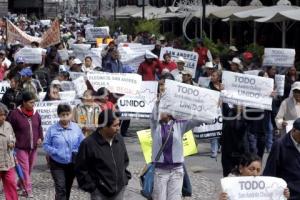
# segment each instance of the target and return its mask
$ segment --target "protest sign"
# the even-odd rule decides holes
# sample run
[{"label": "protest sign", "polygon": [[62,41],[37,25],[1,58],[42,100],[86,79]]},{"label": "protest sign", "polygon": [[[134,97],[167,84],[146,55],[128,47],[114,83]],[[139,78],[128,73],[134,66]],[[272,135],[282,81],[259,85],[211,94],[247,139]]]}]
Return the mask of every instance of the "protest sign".
[{"label": "protest sign", "polygon": [[51,20],[49,19],[47,20],[40,20],[40,23],[44,26],[50,26],[51,24]]},{"label": "protest sign", "polygon": [[78,97],[82,97],[83,93],[87,90],[87,87],[86,82],[84,76],[81,76],[76,79],[72,81],[74,85],[77,96]]},{"label": "protest sign", "polygon": [[58,19],[56,19],[51,25],[51,26],[42,36],[40,45],[42,48],[46,48],[56,44],[60,43],[60,24]]},{"label": "protest sign", "polygon": [[137,74],[117,73],[111,73],[89,72],[88,74],[87,72],[87,77],[93,87],[95,91],[102,87],[106,87],[111,93],[116,93],[130,95],[136,95],[140,91],[142,80],[141,76]]},{"label": "protest sign", "polygon": [[232,104],[245,106],[253,108],[272,110],[272,101],[271,94],[273,90],[274,83],[273,79],[262,77],[244,74],[231,72],[227,71],[224,71],[222,77],[222,82],[225,88],[221,93],[223,102]]},{"label": "protest sign", "polygon": [[80,103],[80,100],[74,100],[72,101],[40,101],[35,103],[35,107],[37,111],[40,115],[41,116],[42,126],[44,134],[45,134],[48,128],[55,123],[59,121],[59,119],[57,115],[57,108],[60,103],[63,103],[68,104],[73,108],[78,104]]},{"label": "protest sign", "polygon": [[32,48],[26,47],[21,49],[15,54],[15,58],[16,60],[19,56],[20,57],[24,58],[25,62],[25,63],[30,64],[41,64],[42,62],[42,57],[43,49],[39,48]]},{"label": "protest sign", "polygon": [[219,114],[212,123],[203,123],[199,126],[194,128],[193,131],[194,135],[196,139],[207,139],[220,137],[222,134],[222,128],[223,124],[222,117],[221,109],[217,109]]},{"label": "protest sign", "polygon": [[261,70],[247,70],[249,71],[244,71],[245,74],[258,76],[258,75]]},{"label": "protest sign", "polygon": [[155,103],[157,99],[157,94],[158,82],[154,81],[143,81],[141,85],[140,91],[138,91],[137,95],[126,95],[120,98],[117,103],[119,109],[122,114],[123,117],[145,118],[149,118],[152,111]]},{"label": "protest sign", "polygon": [[294,66],[295,56],[295,49],[274,48],[273,48],[265,48],[264,53],[263,65],[266,66],[271,66],[286,67],[290,67]]},{"label": "protest sign", "polygon": [[211,79],[209,78],[211,77],[199,77],[198,82],[199,86],[207,88],[209,85]]},{"label": "protest sign", "polygon": [[275,85],[276,91],[278,96],[283,96],[284,94],[285,79],[285,75],[281,75],[277,74],[275,76]]},{"label": "protest sign", "polygon": [[68,72],[70,73],[70,77],[73,81],[74,80],[82,76],[85,76],[85,73],[81,72]]},{"label": "protest sign", "polygon": [[72,44],[71,47],[73,50],[73,54],[82,61],[83,61],[85,57],[87,52],[89,52],[91,48],[91,44]]},{"label": "protest sign", "polygon": [[193,119],[208,122],[212,122],[218,115],[218,107],[220,92],[186,84],[171,80],[165,80],[165,86],[166,90],[162,97],[160,101],[159,108],[160,112],[170,113],[174,118],[185,119]]},{"label": "protest sign", "polygon": [[0,81],[0,98],[2,99],[3,96],[7,89],[10,88],[10,83],[7,81]]},{"label": "protest sign", "polygon": [[185,69],[191,72],[194,78],[196,69],[197,66],[198,56],[199,55],[195,52],[189,51],[177,49],[175,49],[171,47],[164,47],[166,48],[162,48],[160,54],[160,60],[163,60],[163,55],[166,53],[170,53],[172,60],[176,61],[178,58],[180,56],[184,58],[186,62],[185,67]]},{"label": "protest sign", "polygon": [[69,53],[67,49],[62,49],[64,50],[58,50],[58,53],[62,61],[67,61],[69,58]]},{"label": "protest sign", "polygon": [[228,199],[233,200],[254,200],[252,199],[259,200],[268,200],[272,199],[281,200],[285,200],[284,193],[284,189],[287,188],[287,183],[283,179],[274,177],[262,176],[242,176],[238,177],[230,177],[222,178],[221,183],[222,191],[227,194]]},{"label": "protest sign", "polygon": [[[151,130],[149,129],[145,130],[139,131],[137,133],[141,147],[146,163],[148,164],[152,161],[151,156],[152,158],[152,141]],[[189,156],[198,153],[197,145],[196,144],[192,131],[188,131],[188,132],[184,134],[182,139],[183,141],[183,150],[184,156]]]},{"label": "protest sign", "polygon": [[104,38],[109,36],[109,27],[107,26],[103,27],[86,27],[85,30],[86,40],[90,42],[96,42],[96,39],[99,38]]},{"label": "protest sign", "polygon": [[74,91],[61,91],[63,92],[59,92],[60,98],[62,100],[66,100],[70,101],[75,100],[76,96],[76,92]]}]

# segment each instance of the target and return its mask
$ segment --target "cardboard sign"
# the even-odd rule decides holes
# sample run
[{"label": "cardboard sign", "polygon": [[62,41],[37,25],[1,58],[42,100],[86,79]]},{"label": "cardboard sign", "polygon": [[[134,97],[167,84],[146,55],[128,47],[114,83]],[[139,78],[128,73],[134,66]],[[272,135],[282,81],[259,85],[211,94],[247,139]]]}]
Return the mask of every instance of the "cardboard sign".
[{"label": "cardboard sign", "polygon": [[109,36],[109,27],[107,26],[103,27],[86,27],[85,30],[86,40],[90,42],[96,42],[96,39],[99,38],[104,38]]},{"label": "cardboard sign", "polygon": [[218,107],[220,92],[215,91],[204,88],[199,87],[177,82],[178,81],[166,80],[165,85],[166,90],[162,97],[160,101],[159,108],[160,112],[168,113],[172,115],[175,119],[193,119],[201,121],[210,122],[214,120],[218,115]]},{"label": "cardboard sign", "polygon": [[50,26],[51,24],[51,20],[49,19],[47,20],[40,20],[40,23],[44,26]]},{"label": "cardboard sign", "polygon": [[74,80],[82,76],[85,76],[85,73],[81,72],[68,72],[70,73],[70,77],[73,81]]},{"label": "cardboard sign", "polygon": [[76,79],[72,81],[74,85],[77,96],[78,97],[82,97],[84,92],[88,89],[87,88],[86,82],[84,76],[81,76]]},{"label": "cardboard sign", "polygon": [[176,61],[180,56],[184,58],[186,62],[185,66],[185,70],[189,70],[192,73],[193,77],[195,76],[196,68],[197,67],[198,55],[196,52],[188,51],[177,49],[175,49],[171,47],[164,47],[166,48],[162,48],[160,54],[160,60],[163,60],[163,55],[166,53],[170,53],[171,55],[172,60]]},{"label": "cardboard sign", "polygon": [[94,90],[96,91],[100,88],[102,87],[106,87],[111,93],[116,93],[130,95],[136,95],[140,91],[142,80],[141,76],[137,74],[116,73],[111,73],[89,72],[88,74],[87,72],[87,77],[90,82],[92,85]]},{"label": "cardboard sign", "polygon": [[76,96],[76,92],[74,91],[62,91],[64,92],[59,92],[60,98],[62,100],[66,100],[70,101],[75,100]]},{"label": "cardboard sign", "polygon": [[199,77],[198,82],[199,86],[203,87],[208,88],[209,84],[211,80],[210,77]]},{"label": "cardboard sign", "polygon": [[42,62],[42,57],[43,49],[39,48],[32,48],[26,47],[21,49],[15,54],[15,58],[16,60],[19,56],[20,57],[24,58],[25,62],[25,63],[30,64],[41,64]]},{"label": "cardboard sign", "polygon": [[222,95],[223,102],[227,103],[255,108],[268,110],[272,110],[272,99],[270,96],[272,92],[274,87],[274,83],[273,79],[245,74],[229,72],[230,71],[224,71],[222,77],[222,82],[225,88],[221,91]]},{"label": "cardboard sign", "polygon": [[58,50],[58,53],[62,61],[67,61],[69,58],[69,53],[67,49],[62,49],[64,50]]},{"label": "cardboard sign", "polygon": [[245,74],[258,76],[258,75],[261,70],[247,70],[249,71],[244,71]]},{"label": "cardboard sign", "polygon": [[294,66],[295,58],[295,53],[296,55],[295,49],[291,49],[275,48],[265,48],[264,53],[263,65],[266,66],[271,66],[286,67],[290,67]]},{"label": "cardboard sign", "polygon": [[158,82],[154,81],[143,81],[141,85],[141,88],[137,95],[126,95],[120,98],[117,103],[119,109],[122,114],[123,117],[145,118],[149,118],[151,113],[152,113],[153,108],[156,101],[157,100]]},{"label": "cardboard sign", "polygon": [[48,128],[55,123],[59,121],[59,119],[57,115],[57,109],[58,105],[62,103],[66,103],[70,105],[73,108],[78,104],[80,103],[80,100],[74,100],[72,101],[43,101],[37,102],[35,103],[35,107],[37,111],[40,115],[41,116],[42,126],[44,134],[45,134]]},{"label": "cardboard sign", "polygon": [[0,98],[2,99],[3,96],[8,88],[10,88],[10,83],[7,81],[0,81]]},{"label": "cardboard sign", "polygon": [[73,50],[73,54],[82,61],[83,61],[85,57],[87,52],[89,52],[91,48],[91,44],[72,44],[71,47]]},{"label": "cardboard sign", "polygon": [[275,85],[276,91],[278,96],[283,96],[284,94],[285,78],[285,76],[283,75],[276,74],[275,77]]},{"label": "cardboard sign", "polygon": [[287,188],[287,183],[283,179],[274,177],[260,176],[242,176],[238,177],[227,177],[221,179],[221,185],[223,192],[227,193],[228,199],[233,200],[242,200],[240,199],[247,200],[268,200],[272,199],[281,200],[285,200],[284,193],[284,189]]},{"label": "cardboard sign", "polygon": [[[152,141],[151,130],[149,129],[145,130],[139,131],[137,133],[141,147],[146,163],[149,164],[152,160],[151,161],[152,153]],[[197,147],[192,131],[189,131],[183,135],[183,150],[184,156],[188,156],[196,154],[198,151]]]},{"label": "cardboard sign", "polygon": [[212,123],[203,123],[199,126],[194,128],[193,131],[195,138],[200,139],[204,139],[217,138],[221,136],[222,134],[222,129],[223,125],[221,109],[218,110],[219,114]]}]

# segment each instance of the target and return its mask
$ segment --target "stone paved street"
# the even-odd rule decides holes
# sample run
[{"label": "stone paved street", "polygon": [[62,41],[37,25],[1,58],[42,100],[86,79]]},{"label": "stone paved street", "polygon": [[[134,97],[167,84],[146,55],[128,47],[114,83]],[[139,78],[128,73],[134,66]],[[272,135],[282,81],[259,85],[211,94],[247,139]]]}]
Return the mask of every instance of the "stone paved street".
[{"label": "stone paved street", "polygon": [[[200,154],[186,158],[186,164],[193,187],[193,197],[188,199],[210,200],[217,199],[217,195],[220,190],[219,181],[221,177],[222,173],[220,161],[220,154],[217,160],[209,158],[209,143],[201,142],[198,146]],[[142,130],[146,128],[146,124],[144,121],[133,122],[130,128],[130,133],[131,137],[127,137],[125,138],[130,159],[130,164],[129,168],[133,175],[132,179],[127,187],[125,199],[128,200],[143,200],[144,198],[139,195],[140,186],[138,177],[140,172],[144,165],[144,160],[136,134],[135,135],[136,130]],[[33,179],[34,200],[50,200],[54,199],[54,188],[52,179],[49,171],[46,166],[45,155],[42,149],[39,149],[38,158],[32,175]],[[89,195],[79,190],[75,180],[71,195],[71,200],[80,200],[89,199]],[[4,199],[4,197],[0,195],[0,199]],[[23,200],[27,198],[19,198]]]}]

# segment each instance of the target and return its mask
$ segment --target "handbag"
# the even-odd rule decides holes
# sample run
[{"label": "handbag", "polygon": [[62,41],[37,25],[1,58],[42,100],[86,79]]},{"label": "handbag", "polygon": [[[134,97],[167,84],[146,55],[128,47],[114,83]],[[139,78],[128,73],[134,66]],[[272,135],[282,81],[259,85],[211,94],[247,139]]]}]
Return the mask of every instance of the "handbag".
[{"label": "handbag", "polygon": [[186,169],[185,165],[183,165],[184,173],[183,181],[182,192],[182,196],[185,197],[191,197],[192,195],[192,186],[190,181],[189,176]]},{"label": "handbag", "polygon": [[167,143],[173,131],[173,129],[174,121],[172,121],[168,134],[168,135],[165,141],[161,147],[155,158],[155,162],[148,165],[147,166],[145,171],[141,174],[140,178],[141,188],[142,186],[141,195],[144,196],[146,199],[151,200],[152,198],[153,187],[154,181],[155,163],[156,162],[160,159],[160,158]]}]

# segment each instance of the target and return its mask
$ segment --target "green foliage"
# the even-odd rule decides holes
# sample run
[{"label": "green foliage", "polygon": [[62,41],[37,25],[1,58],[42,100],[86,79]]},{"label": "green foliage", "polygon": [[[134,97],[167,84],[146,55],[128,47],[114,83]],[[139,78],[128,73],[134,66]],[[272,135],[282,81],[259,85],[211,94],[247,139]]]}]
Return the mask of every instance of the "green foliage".
[{"label": "green foliage", "polygon": [[212,40],[205,36],[204,39],[204,45],[211,51],[212,55],[217,56],[221,56],[227,54],[229,52],[229,48],[227,46],[223,44],[218,42],[218,43],[213,42]]},{"label": "green foliage", "polygon": [[136,33],[143,32],[147,32],[151,34],[159,35],[160,31],[160,22],[157,20],[153,19],[149,20],[145,20],[141,19],[142,20],[138,20],[134,28],[135,32]]},{"label": "green foliage", "polygon": [[102,19],[98,19],[95,23],[95,26],[98,27],[105,26],[109,26],[111,34],[113,34],[119,26],[120,28],[121,26],[123,34],[133,34],[132,25],[134,22],[132,20],[124,19],[119,19],[115,21],[112,19],[100,18]]},{"label": "green foliage", "polygon": [[251,52],[255,55],[260,59],[262,59],[262,57],[264,53],[264,47],[254,43],[250,44],[246,46],[246,51],[250,51]]}]

